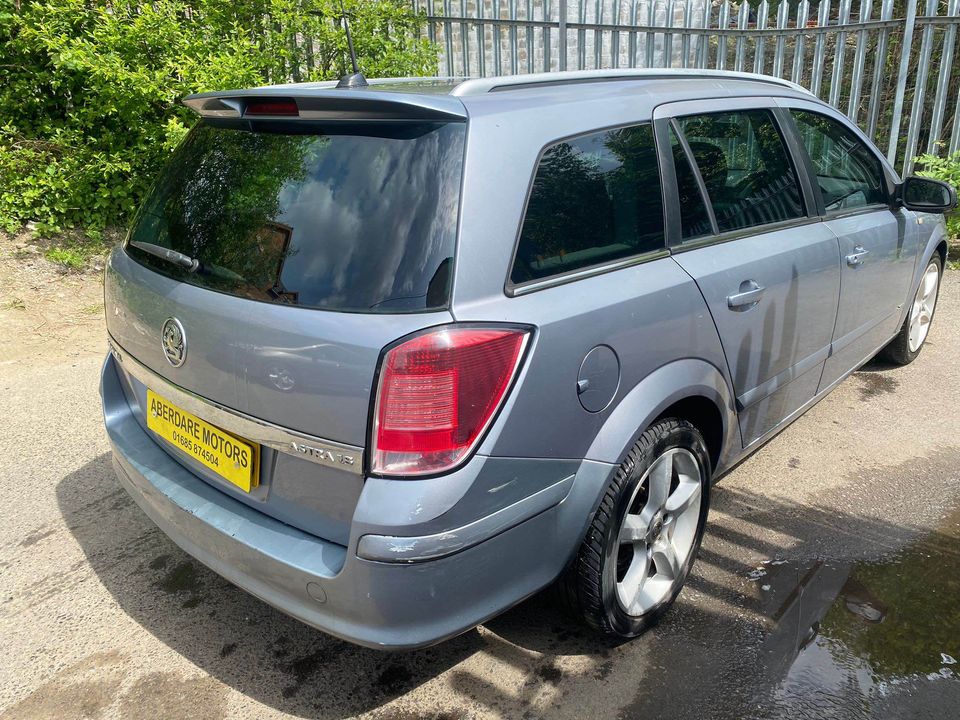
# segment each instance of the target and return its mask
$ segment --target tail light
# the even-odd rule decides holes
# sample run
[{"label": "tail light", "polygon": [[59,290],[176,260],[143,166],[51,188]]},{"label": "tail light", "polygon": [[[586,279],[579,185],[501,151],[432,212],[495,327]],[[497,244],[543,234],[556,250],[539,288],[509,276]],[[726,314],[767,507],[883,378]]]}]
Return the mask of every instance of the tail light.
[{"label": "tail light", "polygon": [[529,330],[503,327],[464,327],[448,326],[419,335],[389,349],[382,360],[373,424],[371,471],[378,474],[415,476],[439,473],[455,468],[470,455],[499,409],[519,368],[529,336]]}]

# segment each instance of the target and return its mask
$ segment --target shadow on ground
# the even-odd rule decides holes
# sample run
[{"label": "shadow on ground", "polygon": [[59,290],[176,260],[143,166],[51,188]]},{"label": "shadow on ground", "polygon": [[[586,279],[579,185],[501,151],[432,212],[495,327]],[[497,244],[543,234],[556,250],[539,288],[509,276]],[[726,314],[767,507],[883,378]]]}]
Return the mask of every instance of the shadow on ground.
[{"label": "shadow on ground", "polygon": [[[960,638],[960,557],[955,527],[933,533],[813,505],[801,505],[718,484],[708,534],[693,575],[676,608],[655,631],[625,645],[604,642],[559,613],[548,597],[541,594],[477,629],[434,648],[390,655],[352,646],[307,627],[237,589],[183,553],[144,516],[117,483],[106,453],[62,480],[56,490],[62,515],[97,577],[126,613],[155,637],[220,682],[272,708],[303,717],[342,718],[377,709],[433,680],[445,688],[422,713],[385,712],[384,717],[462,717],[467,707],[487,708],[507,717],[540,717],[562,707],[565,717],[590,712],[597,716],[743,717],[765,707],[779,707],[794,668],[813,649],[822,654],[799,687],[817,686],[820,672],[837,675],[871,666],[875,677],[913,678],[940,671],[945,632]],[[929,593],[905,594],[896,589],[926,583],[951,597],[937,618],[924,613]],[[910,475],[905,466],[871,478],[878,492]],[[952,449],[929,461],[947,473],[957,466],[960,453]],[[504,682],[488,670],[499,666],[520,681]],[[912,635],[914,648],[907,652],[897,644],[905,631]],[[897,553],[916,552],[909,564],[882,556]],[[943,572],[953,575],[950,588],[936,585]],[[886,621],[891,637],[877,636]],[[948,688],[960,688],[954,674]],[[858,702],[857,690],[845,689]]]}]

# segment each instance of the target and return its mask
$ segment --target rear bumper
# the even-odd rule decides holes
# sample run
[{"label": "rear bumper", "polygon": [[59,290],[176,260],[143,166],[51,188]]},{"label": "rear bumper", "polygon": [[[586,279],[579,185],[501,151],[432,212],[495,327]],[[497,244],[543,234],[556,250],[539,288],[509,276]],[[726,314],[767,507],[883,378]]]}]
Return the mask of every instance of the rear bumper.
[{"label": "rear bumper", "polygon": [[[391,563],[361,559],[356,552],[359,538],[351,537],[350,548],[304,533],[232,498],[197,477],[166,453],[138,424],[124,398],[112,359],[107,357],[101,383],[106,426],[113,449],[114,465],[120,482],[144,512],[182,549],[233,583],[280,610],[329,634],[369,647],[402,649],[429,645],[462,632],[499,613],[555,580],[576,547],[589,516],[588,498],[610,468],[585,462],[576,478],[560,479],[554,493],[537,493],[523,501],[529,507],[512,507],[464,527],[402,543],[399,537],[373,536],[381,549],[395,549],[407,560],[437,557],[419,562]],[[459,552],[436,557],[446,545]],[[418,543],[423,553],[408,554]],[[579,485],[581,492],[567,491]]]}]

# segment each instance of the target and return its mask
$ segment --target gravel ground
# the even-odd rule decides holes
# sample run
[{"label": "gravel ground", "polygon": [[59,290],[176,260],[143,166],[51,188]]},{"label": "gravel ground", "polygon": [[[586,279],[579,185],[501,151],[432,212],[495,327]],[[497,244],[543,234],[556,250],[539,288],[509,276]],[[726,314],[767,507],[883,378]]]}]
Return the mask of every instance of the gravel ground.
[{"label": "gravel ground", "polygon": [[[874,626],[843,636],[844,619],[880,606],[862,586],[889,562],[895,573],[913,572],[897,558],[932,557],[946,573],[958,566],[960,542],[960,383],[960,272],[946,276],[936,322],[922,356],[909,368],[889,369],[873,365],[858,373],[718,485],[702,554],[676,607],[656,630],[621,646],[599,641],[560,614],[547,597],[536,597],[486,625],[432,649],[387,655],[335,641],[277,612],[203,568],[166,539],[121,490],[111,470],[97,394],[98,374],[105,345],[101,318],[92,309],[100,293],[97,277],[60,276],[42,268],[24,280],[7,252],[0,269],[8,295],[0,310],[0,450],[7,459],[0,471],[7,498],[0,511],[0,628],[5,660],[0,667],[0,718],[342,717],[365,715],[382,718],[537,717],[737,717],[810,711],[810,691],[831,693],[829,708],[856,707],[856,716],[949,717],[960,700],[960,676],[948,660],[960,657],[959,596],[927,579],[947,618],[923,618],[926,599],[880,610],[923,641],[920,663],[892,674],[877,670],[884,650],[858,651],[855,640]],[[813,702],[814,715],[846,717],[829,713]]]}]

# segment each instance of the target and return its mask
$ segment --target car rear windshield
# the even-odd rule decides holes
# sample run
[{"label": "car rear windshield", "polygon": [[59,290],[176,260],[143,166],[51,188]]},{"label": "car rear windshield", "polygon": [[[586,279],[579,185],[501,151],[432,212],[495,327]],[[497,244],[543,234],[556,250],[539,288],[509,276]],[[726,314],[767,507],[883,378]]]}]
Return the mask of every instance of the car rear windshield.
[{"label": "car rear windshield", "polygon": [[[465,127],[463,123],[379,122],[315,125],[297,122],[251,124],[241,128],[207,122],[194,128],[175,153],[134,222],[125,248],[138,262],[178,280],[229,294],[262,301],[353,312],[413,312],[447,307],[459,201]],[[197,262],[158,258],[167,248]]]}]

